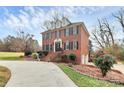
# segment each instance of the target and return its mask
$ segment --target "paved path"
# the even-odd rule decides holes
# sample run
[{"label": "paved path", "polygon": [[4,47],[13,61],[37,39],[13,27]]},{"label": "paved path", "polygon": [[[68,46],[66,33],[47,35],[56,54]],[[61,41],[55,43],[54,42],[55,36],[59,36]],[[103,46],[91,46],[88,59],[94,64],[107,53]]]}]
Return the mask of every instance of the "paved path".
[{"label": "paved path", "polygon": [[124,64],[115,64],[113,68],[114,69],[118,70],[122,72],[124,75]]},{"label": "paved path", "polygon": [[12,76],[11,77],[6,86],[7,87],[74,87],[76,86],[70,79],[59,67],[52,63],[44,62],[35,62],[31,61],[33,62],[25,61],[0,61],[0,65],[2,65],[8,67],[11,71]]}]

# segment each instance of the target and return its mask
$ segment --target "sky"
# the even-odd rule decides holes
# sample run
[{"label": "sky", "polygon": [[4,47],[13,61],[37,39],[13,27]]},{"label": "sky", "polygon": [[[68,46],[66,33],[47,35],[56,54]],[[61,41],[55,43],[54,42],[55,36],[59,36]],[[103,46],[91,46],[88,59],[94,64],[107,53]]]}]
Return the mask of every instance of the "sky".
[{"label": "sky", "polygon": [[[107,18],[107,19],[112,25],[116,25],[117,27],[115,28],[120,28],[118,24],[117,26],[117,20],[114,19],[112,15],[112,13],[116,13],[115,14],[122,8],[124,8],[124,7],[119,6],[118,8],[117,6],[115,7],[100,6],[95,7],[85,6],[77,6],[79,7],[73,6],[41,6],[43,7],[38,6],[33,7],[33,6],[28,7],[18,6],[11,7],[13,6],[6,7],[2,7],[1,5],[0,10],[0,39],[2,39],[9,35],[16,35],[16,32],[18,28],[20,28],[27,33],[33,34],[34,35],[34,39],[38,40],[38,41],[41,46],[42,37],[40,33],[44,31],[45,30],[41,27],[44,21],[47,20],[51,19],[51,14],[52,16],[54,11],[58,11],[63,14],[68,16],[71,22],[84,22],[89,32],[90,33],[91,33],[95,26],[98,24],[97,19],[100,18]],[[117,31],[117,34],[120,34],[118,38],[121,38],[122,36],[123,35],[119,33],[122,31],[115,30]]]}]

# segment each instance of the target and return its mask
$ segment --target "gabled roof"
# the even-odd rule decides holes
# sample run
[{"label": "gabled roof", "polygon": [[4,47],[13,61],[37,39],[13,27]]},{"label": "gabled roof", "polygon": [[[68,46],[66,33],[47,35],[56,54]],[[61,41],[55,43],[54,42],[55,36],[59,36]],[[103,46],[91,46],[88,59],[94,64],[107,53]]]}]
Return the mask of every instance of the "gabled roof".
[{"label": "gabled roof", "polygon": [[77,25],[82,25],[82,26],[87,34],[89,35],[89,33],[84,23],[82,22],[74,22],[76,23],[71,23],[65,26],[58,28],[54,28],[56,29],[48,30],[40,33],[43,34],[41,33],[46,33],[50,31],[52,31],[64,29],[70,26]]}]

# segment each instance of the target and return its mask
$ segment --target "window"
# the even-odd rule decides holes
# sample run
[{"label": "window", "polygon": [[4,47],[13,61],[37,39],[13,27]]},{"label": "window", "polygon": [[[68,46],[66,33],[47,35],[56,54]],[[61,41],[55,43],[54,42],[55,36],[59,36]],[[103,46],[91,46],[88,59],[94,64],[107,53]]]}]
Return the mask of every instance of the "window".
[{"label": "window", "polygon": [[42,34],[42,39],[45,40],[45,34]]},{"label": "window", "polygon": [[64,50],[68,50],[69,48],[69,50],[78,49],[78,41],[71,41],[73,42],[66,41],[64,44]]},{"label": "window", "polygon": [[68,28],[64,30],[64,36],[69,36],[69,29]]},{"label": "window", "polygon": [[78,49],[78,41],[74,41],[73,44],[73,49]]},{"label": "window", "polygon": [[79,26],[78,26],[74,27],[74,29],[73,34],[76,35],[78,34],[79,30]]},{"label": "window", "polygon": [[46,38],[46,33],[45,33],[41,36],[43,36],[43,40],[47,39]]},{"label": "window", "polygon": [[69,29],[67,27],[66,32],[66,36],[69,36]]},{"label": "window", "polygon": [[53,51],[53,45],[51,44],[46,44],[48,45],[43,45],[43,50],[46,51]]},{"label": "window", "polygon": [[51,43],[50,47],[50,51],[53,51],[53,45]]},{"label": "window", "polygon": [[45,52],[45,45],[43,45],[43,49]]},{"label": "window", "polygon": [[61,32],[59,31],[55,31],[55,38],[57,38],[61,37]]},{"label": "window", "polygon": [[59,38],[59,31],[57,31],[57,38]]},{"label": "window", "polygon": [[64,29],[64,36],[66,36],[66,29]]},{"label": "window", "polygon": [[61,31],[59,31],[59,37],[61,37]]},{"label": "window", "polygon": [[55,38],[57,38],[57,31],[55,31]]},{"label": "window", "polygon": [[72,27],[70,28],[69,29],[69,35],[73,35],[73,27]]},{"label": "window", "polygon": [[48,38],[49,39],[51,39],[51,33],[50,31]]},{"label": "window", "polygon": [[49,35],[49,33],[46,33],[46,39],[48,39]]},{"label": "window", "polygon": [[41,36],[43,36],[43,40],[47,39],[51,39],[52,37],[52,32],[48,33],[46,33]]},{"label": "window", "polygon": [[70,45],[70,50],[73,50],[73,42],[70,42],[69,47]]},{"label": "window", "polygon": [[69,41],[66,41],[65,44],[65,50],[69,49]]},{"label": "window", "polygon": [[46,45],[46,49],[44,50],[49,51],[49,45]]}]

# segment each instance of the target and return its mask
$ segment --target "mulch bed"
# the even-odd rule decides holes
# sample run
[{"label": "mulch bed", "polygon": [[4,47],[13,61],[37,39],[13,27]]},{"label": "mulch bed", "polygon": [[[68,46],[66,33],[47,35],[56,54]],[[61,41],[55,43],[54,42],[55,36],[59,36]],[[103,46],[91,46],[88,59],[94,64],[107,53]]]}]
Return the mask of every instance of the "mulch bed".
[{"label": "mulch bed", "polygon": [[120,71],[112,69],[111,69],[104,78],[101,73],[101,72],[97,67],[90,65],[72,65],[72,68],[78,72],[84,75],[86,75],[97,79],[102,80],[108,81],[114,83],[123,84],[124,86],[124,73],[123,75]]}]

